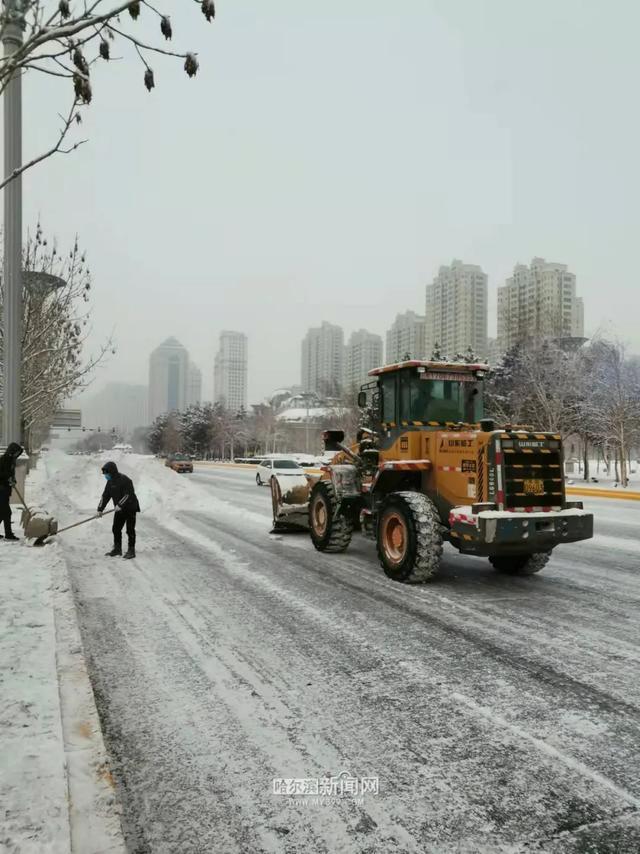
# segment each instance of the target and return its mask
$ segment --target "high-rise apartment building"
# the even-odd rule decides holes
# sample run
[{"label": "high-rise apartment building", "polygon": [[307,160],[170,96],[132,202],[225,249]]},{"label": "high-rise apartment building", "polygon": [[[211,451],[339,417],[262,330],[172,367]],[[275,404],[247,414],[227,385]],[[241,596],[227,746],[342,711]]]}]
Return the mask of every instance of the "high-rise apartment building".
[{"label": "high-rise apartment building", "polygon": [[301,351],[301,382],[305,392],[315,392],[325,397],[338,396],[342,391],[344,379],[344,336],[343,329],[324,321],[320,327],[310,328],[302,342]]},{"label": "high-rise apartment building", "polygon": [[90,397],[83,404],[83,419],[84,425],[92,429],[100,428],[104,431],[109,431],[115,428],[117,432],[125,436],[129,435],[135,428],[147,426],[149,422],[148,407],[148,390],[146,386],[117,382],[109,382],[101,390]]},{"label": "high-rise apartment building", "polygon": [[487,276],[478,265],[467,264],[455,259],[450,266],[441,266],[433,282],[426,287],[426,328],[425,343],[428,358],[437,344],[441,353],[450,358],[466,352],[470,346],[479,357],[484,357],[487,349],[488,323],[488,283]]},{"label": "high-rise apartment building", "polygon": [[187,401],[187,406],[195,406],[202,403],[202,374],[199,368],[195,364],[191,363],[189,365],[188,378]]},{"label": "high-rise apartment building", "polygon": [[397,315],[395,321],[386,334],[386,345],[385,364],[394,364],[408,356],[413,359],[425,359],[425,318],[412,311],[408,311]]},{"label": "high-rise apartment building", "polygon": [[149,365],[149,417],[151,422],[160,415],[176,410],[184,410],[187,404],[189,359],[188,351],[175,338],[170,337],[151,353]]},{"label": "high-rise apartment building", "polygon": [[246,334],[234,331],[224,331],[220,333],[219,348],[214,361],[214,401],[222,404],[230,411],[236,413],[247,409],[248,359],[248,343]]},{"label": "high-rise apartment building", "polygon": [[371,333],[363,329],[361,329],[352,333],[345,348],[344,381],[344,386],[347,391],[357,390],[368,378],[368,372],[373,368],[381,366],[383,362],[383,342],[381,336]]},{"label": "high-rise apartment building", "polygon": [[507,279],[506,284],[498,289],[498,348],[503,352],[520,342],[553,338],[583,337],[584,331],[583,300],[576,296],[576,276],[568,270],[567,265],[551,262],[535,257],[529,267],[521,264],[516,265],[512,276]]}]

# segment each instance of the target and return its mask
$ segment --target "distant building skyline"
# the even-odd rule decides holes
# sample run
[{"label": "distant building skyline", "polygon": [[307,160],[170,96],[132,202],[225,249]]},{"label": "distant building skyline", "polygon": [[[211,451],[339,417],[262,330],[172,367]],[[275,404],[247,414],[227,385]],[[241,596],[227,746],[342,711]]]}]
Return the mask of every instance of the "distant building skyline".
[{"label": "distant building skyline", "polygon": [[198,367],[193,363],[190,362],[188,372],[187,405],[192,406],[198,405],[203,402],[202,393],[202,373]]},{"label": "distant building skyline", "polygon": [[[398,313],[384,336],[385,348],[379,334],[362,328],[351,331],[347,341],[344,327],[326,321],[309,329],[301,342],[301,387],[325,397],[335,396],[364,382],[370,369],[378,364],[396,362],[408,353],[414,358],[429,358],[436,343],[444,355],[451,358],[471,346],[478,358],[496,362],[504,351],[517,341],[532,337],[584,337],[584,302],[576,293],[576,278],[566,265],[535,257],[529,266],[518,263],[505,283],[496,289],[497,301],[495,312],[497,335],[489,339],[487,301],[488,279],[481,266],[456,261],[440,267],[434,281],[425,288],[425,316],[413,310]],[[230,335],[226,358],[219,347],[214,360],[214,389],[203,390],[202,371],[190,360],[188,350],[173,335],[161,343],[149,357],[147,419],[150,424],[159,414],[209,400],[229,400],[228,408],[249,408],[247,346],[245,333],[222,331],[220,341]],[[230,362],[233,336],[241,336],[235,339],[235,368]],[[127,382],[114,381],[104,387],[119,385],[130,386]]]},{"label": "distant building skyline", "polygon": [[214,402],[223,404],[226,408],[235,413],[248,409],[247,393],[248,373],[248,341],[245,333],[234,331],[226,330],[220,333],[218,350],[214,359]]},{"label": "distant building skyline", "polygon": [[564,263],[548,262],[542,257],[534,257],[530,266],[517,263],[512,274],[498,290],[497,311],[498,345],[500,351],[504,352],[519,343],[546,338],[584,337],[584,301],[576,295],[576,277]]},{"label": "distant building skyline", "polygon": [[469,347],[479,356],[486,358],[488,333],[488,278],[480,266],[466,263],[456,259],[449,265],[441,266],[432,283],[426,286],[425,313],[426,320],[425,343],[426,354],[429,358],[436,345],[442,354],[453,359],[457,353],[465,353]]},{"label": "distant building skyline", "polygon": [[146,426],[149,422],[148,401],[148,386],[140,384],[132,384],[121,382],[109,382],[99,391],[89,397],[82,403],[83,425],[93,430],[100,428],[104,431],[110,431],[115,428],[118,433],[127,435],[137,428]]},{"label": "distant building skyline", "polygon": [[386,334],[385,363],[392,364],[401,361],[408,355],[414,359],[425,359],[425,317],[410,310],[398,314]]},{"label": "distant building skyline", "polygon": [[187,397],[189,365],[190,361],[188,351],[175,337],[169,337],[152,352],[149,359],[149,419],[151,423],[159,416],[175,410],[184,410],[187,405]]},{"label": "distant building skyline", "polygon": [[334,396],[340,393],[344,382],[344,332],[342,327],[323,321],[319,327],[313,327],[308,330],[301,344],[301,383],[305,392],[315,392],[324,396]]},{"label": "distant building skyline", "polygon": [[352,332],[345,348],[344,371],[344,378],[343,383],[345,391],[349,392],[354,389],[358,390],[360,386],[368,380],[368,373],[371,369],[381,366],[384,360],[383,353],[383,340],[381,336],[364,329]]}]

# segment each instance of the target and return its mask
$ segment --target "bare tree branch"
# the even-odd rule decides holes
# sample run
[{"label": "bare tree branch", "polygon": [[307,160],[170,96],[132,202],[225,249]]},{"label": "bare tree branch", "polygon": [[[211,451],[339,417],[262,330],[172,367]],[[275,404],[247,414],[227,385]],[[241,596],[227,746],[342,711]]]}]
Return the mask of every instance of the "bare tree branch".
[{"label": "bare tree branch", "polygon": [[79,103],[78,99],[74,99],[72,106],[67,116],[64,120],[63,126],[56,142],[51,148],[29,161],[23,164],[20,168],[15,170],[0,183],[0,190],[28,169],[58,153],[65,154],[71,153],[88,140],[81,140],[66,148],[62,146],[75,119],[76,113]]},{"label": "bare tree branch", "polygon": [[[145,67],[144,84],[149,91],[156,87],[152,69],[145,54],[153,54],[184,60],[184,71],[192,78],[198,71],[197,54],[192,51],[170,50],[158,43],[150,43],[131,32],[128,25],[135,25],[142,7],[160,20],[159,34],[165,41],[173,37],[173,28],[169,16],[146,0],[124,0],[118,3],[96,0],[90,4],[85,2],[81,10],[72,13],[69,4],[62,3],[45,19],[45,0],[33,0],[25,10],[26,39],[11,56],[0,56],[0,95],[15,74],[34,73],[71,81],[74,89],[76,108],[88,105],[92,99],[91,75],[96,63],[107,64],[111,61],[111,42],[117,38],[133,46],[136,55]],[[25,163],[3,179],[0,189],[22,174],[57,153],[70,153],[83,144],[86,139],[63,148],[62,143],[71,128],[71,122],[67,122],[56,145]],[[182,11],[190,1],[199,7],[206,21],[213,20],[215,12],[212,0],[182,0]],[[0,33],[5,32],[8,24],[7,6],[3,3],[0,15]],[[97,49],[93,58],[84,57],[84,49],[96,42]]]}]

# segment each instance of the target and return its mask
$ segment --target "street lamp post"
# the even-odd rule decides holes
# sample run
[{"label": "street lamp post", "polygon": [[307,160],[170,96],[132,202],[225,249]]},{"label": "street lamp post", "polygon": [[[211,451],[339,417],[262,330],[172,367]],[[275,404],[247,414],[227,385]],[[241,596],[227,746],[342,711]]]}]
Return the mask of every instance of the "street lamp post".
[{"label": "street lamp post", "polygon": [[305,451],[308,455],[309,451],[309,399],[307,395],[306,402],[306,408],[305,431]]},{"label": "street lamp post", "polygon": [[[5,443],[22,442],[21,391],[22,285],[22,176],[17,176],[4,187],[4,286],[3,329],[4,371],[3,434]],[[6,179],[22,166],[22,87],[21,72],[13,73],[4,91],[4,169]],[[4,29],[2,36],[5,60],[9,60],[22,44],[22,34],[25,24],[22,0],[3,0]]]},{"label": "street lamp post", "polygon": [[314,396],[308,392],[304,392],[302,395],[306,405],[305,433],[305,452],[309,455],[309,400]]}]

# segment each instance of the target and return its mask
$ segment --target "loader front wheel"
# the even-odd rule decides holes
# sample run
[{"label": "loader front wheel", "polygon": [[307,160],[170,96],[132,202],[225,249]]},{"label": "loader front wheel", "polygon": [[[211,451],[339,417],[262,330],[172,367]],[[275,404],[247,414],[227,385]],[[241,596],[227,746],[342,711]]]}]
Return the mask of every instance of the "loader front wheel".
[{"label": "loader front wheel", "polygon": [[282,503],[282,493],[277,478],[272,476],[270,483],[273,517],[273,528],[276,529],[278,525],[278,516]]},{"label": "loader front wheel", "polygon": [[402,582],[417,583],[425,582],[434,576],[439,569],[442,552],[442,537],[440,520],[436,508],[427,496],[414,492],[396,492],[387,496],[379,514],[377,529],[377,550],[379,559],[386,575],[391,579]]},{"label": "loader front wheel", "polygon": [[510,555],[494,556],[489,558],[490,562],[495,569],[503,573],[522,576],[532,575],[542,570],[546,565],[551,555],[551,551],[525,555]]},{"label": "loader front wheel", "polygon": [[343,516],[339,511],[339,504],[333,484],[326,481],[319,481],[312,489],[309,504],[309,524],[311,538],[316,550],[332,553],[344,552],[350,544],[353,530],[353,526],[350,520]]}]

